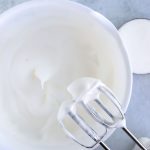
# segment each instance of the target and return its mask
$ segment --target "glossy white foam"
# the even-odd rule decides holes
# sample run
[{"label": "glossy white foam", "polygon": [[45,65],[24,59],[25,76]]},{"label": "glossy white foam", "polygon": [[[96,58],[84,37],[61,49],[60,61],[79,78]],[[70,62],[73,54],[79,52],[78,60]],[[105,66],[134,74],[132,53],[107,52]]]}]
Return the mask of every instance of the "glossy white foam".
[{"label": "glossy white foam", "polygon": [[86,76],[92,77],[100,79],[110,87],[116,94],[125,111],[129,102],[131,87],[131,75],[127,57],[116,30],[113,25],[102,16],[87,8],[78,4],[68,1],[54,1],[44,0],[42,1],[32,1],[13,8],[1,16],[0,21],[0,107],[0,144],[7,148],[5,149],[26,150],[47,150],[51,149],[58,150],[68,150],[66,149],[76,150],[81,148],[66,138],[57,120],[57,112],[62,102],[71,100],[71,96],[67,90],[67,86],[75,79]]}]

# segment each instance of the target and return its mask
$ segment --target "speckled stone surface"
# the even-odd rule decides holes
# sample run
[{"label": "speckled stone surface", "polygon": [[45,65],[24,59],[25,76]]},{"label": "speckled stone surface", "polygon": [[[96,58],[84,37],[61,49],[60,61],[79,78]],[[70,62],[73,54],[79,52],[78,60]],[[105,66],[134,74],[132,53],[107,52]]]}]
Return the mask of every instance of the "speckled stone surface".
[{"label": "speckled stone surface", "polygon": [[[150,137],[150,74],[146,74],[148,75],[134,75],[133,82],[133,90],[130,104],[126,114],[128,128],[137,136],[139,137],[144,136]],[[74,0],[87,6],[101,13],[106,17],[118,28],[126,22],[136,18],[146,18],[150,19],[150,0]],[[132,140],[123,133],[121,129],[118,129],[111,137],[111,138],[107,140],[107,144],[109,145],[112,150],[131,150],[133,146],[133,144]],[[0,0],[0,13],[1,13],[6,10],[15,5],[28,0]],[[1,147],[0,150],[4,150]],[[99,150],[101,149],[103,148],[99,148]]]}]

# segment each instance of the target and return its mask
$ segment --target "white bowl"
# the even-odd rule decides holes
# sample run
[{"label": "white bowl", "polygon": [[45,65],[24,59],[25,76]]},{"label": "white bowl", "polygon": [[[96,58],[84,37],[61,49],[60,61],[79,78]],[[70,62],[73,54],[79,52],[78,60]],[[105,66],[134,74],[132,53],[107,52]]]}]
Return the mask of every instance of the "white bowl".
[{"label": "white bowl", "polygon": [[[21,4],[7,11],[0,16],[0,55],[5,51],[18,46],[21,42],[25,40],[20,38],[18,32],[22,32],[21,34],[28,30],[32,30],[35,26],[41,28],[44,24],[48,25],[47,27],[55,22],[60,26],[62,24],[69,27],[73,26],[81,28],[81,31],[85,30],[87,35],[83,37],[86,38],[86,36],[90,37],[90,33],[92,33],[91,37],[91,41],[98,41],[103,41],[103,47],[97,47],[104,50],[101,51],[107,51],[107,55],[109,56],[110,60],[108,58],[104,58],[103,62],[112,63],[113,70],[112,75],[113,80],[112,80],[110,85],[107,83],[118,97],[122,106],[123,111],[126,112],[130,100],[132,85],[132,75],[131,71],[128,57],[125,49],[120,38],[117,30],[112,23],[105,18],[105,17],[89,8],[77,3],[69,1],[62,1],[57,0],[53,1],[45,0],[35,0],[37,1],[32,1]],[[58,145],[48,145],[47,143],[44,145],[39,145],[36,143],[31,143],[26,140],[21,142],[15,138],[15,134],[8,134],[12,132],[6,129],[4,130],[0,129],[0,145],[7,149],[14,150],[47,150],[49,149],[60,150],[72,149],[71,150],[83,149],[74,144],[70,145],[60,146],[58,141]],[[107,71],[107,65],[102,72],[106,70],[106,74],[111,72]],[[3,120],[4,119],[0,118],[0,124],[3,124]],[[98,77],[105,82],[105,79]],[[110,131],[107,138],[111,135]],[[0,99],[2,99],[1,93],[0,95]],[[95,34],[94,39],[93,39],[93,35]],[[8,54],[8,60],[9,58],[9,52]],[[101,32],[103,34],[98,34]],[[41,37],[41,41],[43,40]]]}]

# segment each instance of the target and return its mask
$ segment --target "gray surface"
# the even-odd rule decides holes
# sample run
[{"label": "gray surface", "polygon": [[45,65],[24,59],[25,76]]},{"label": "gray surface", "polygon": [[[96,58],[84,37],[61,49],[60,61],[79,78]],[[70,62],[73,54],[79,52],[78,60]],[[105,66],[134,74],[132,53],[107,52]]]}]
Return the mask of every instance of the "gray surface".
[{"label": "gray surface", "polygon": [[[144,136],[150,137],[150,74],[146,74],[148,75],[134,75],[133,90],[130,106],[129,107],[126,115],[127,119],[127,122],[129,129],[139,137]],[[118,28],[123,24],[126,22],[135,18],[149,18],[150,20],[150,0],[73,0],[88,6],[101,13],[111,21],[112,21],[114,25]],[[120,130],[117,130],[113,135],[107,142],[110,147],[114,150],[131,150],[133,146],[133,142]],[[7,9],[18,3],[20,3],[27,0],[0,0],[0,12],[2,12]]]}]

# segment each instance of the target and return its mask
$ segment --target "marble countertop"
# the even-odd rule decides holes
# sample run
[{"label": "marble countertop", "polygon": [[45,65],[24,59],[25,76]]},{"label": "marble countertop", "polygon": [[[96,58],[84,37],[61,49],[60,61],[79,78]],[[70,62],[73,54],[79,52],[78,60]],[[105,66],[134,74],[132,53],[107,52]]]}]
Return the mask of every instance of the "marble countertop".
[{"label": "marble countertop", "polygon": [[[145,137],[150,137],[150,74],[145,74],[147,75],[133,75],[133,90],[130,104],[126,114],[128,128],[138,137],[147,136]],[[75,1],[83,4],[99,12],[105,16],[107,18],[118,28],[126,22],[136,18],[149,18],[150,20],[150,0],[73,0]],[[119,129],[105,142],[109,145],[112,150],[131,150],[134,144],[132,140],[120,129]],[[28,0],[0,0],[0,13],[17,4]],[[99,150],[101,149],[100,147]]]}]

